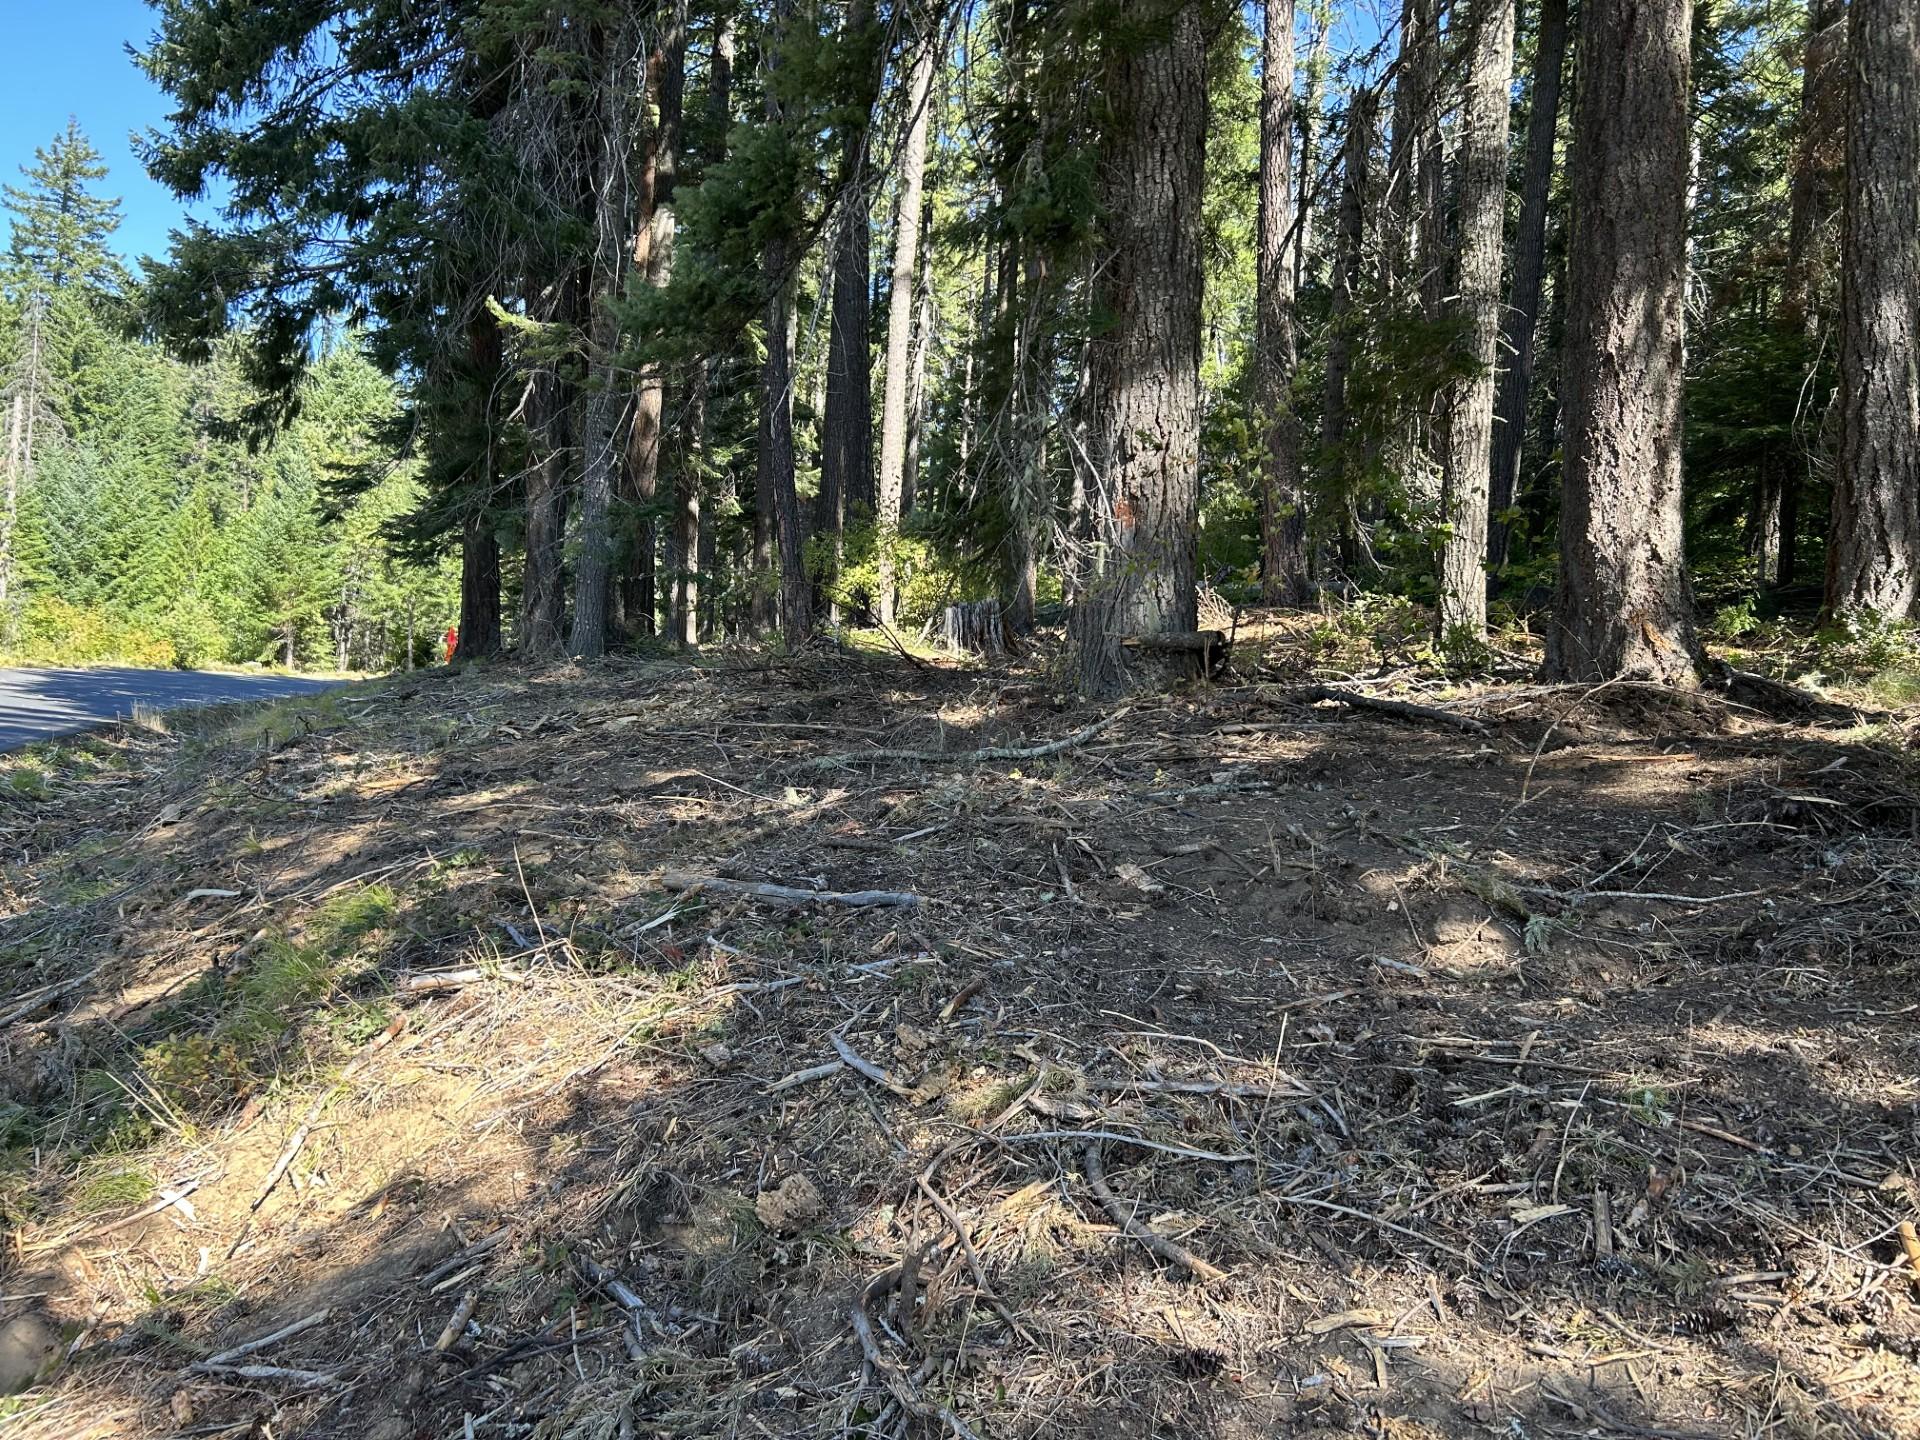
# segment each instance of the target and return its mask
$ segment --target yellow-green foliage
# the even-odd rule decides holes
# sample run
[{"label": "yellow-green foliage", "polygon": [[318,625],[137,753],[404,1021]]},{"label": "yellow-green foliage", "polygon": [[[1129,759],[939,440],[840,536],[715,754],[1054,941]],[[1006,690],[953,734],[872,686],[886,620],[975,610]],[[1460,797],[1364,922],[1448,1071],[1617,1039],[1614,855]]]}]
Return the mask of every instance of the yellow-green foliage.
[{"label": "yellow-green foliage", "polygon": [[105,612],[75,605],[48,595],[36,595],[24,609],[16,642],[6,657],[37,665],[84,665],[114,663],[154,668],[170,668],[181,662],[173,640],[138,623]]}]

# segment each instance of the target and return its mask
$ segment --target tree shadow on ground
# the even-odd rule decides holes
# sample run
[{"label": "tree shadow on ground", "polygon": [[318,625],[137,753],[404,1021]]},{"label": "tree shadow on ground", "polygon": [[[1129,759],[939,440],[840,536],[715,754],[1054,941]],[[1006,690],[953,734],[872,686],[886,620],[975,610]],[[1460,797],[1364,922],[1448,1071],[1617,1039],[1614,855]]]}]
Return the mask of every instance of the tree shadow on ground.
[{"label": "tree shadow on ground", "polygon": [[[121,1077],[86,1104],[138,1118],[158,1034],[215,1033],[273,938],[299,951],[334,898],[390,889],[393,909],[283,1014],[269,1070],[124,1150],[164,1182],[205,1171],[189,1203],[74,1242],[73,1206],[100,1155],[44,1169],[3,1287],[81,1340],[70,1363],[21,1408],[22,1434],[203,1433],[492,1435],[975,1434],[1890,1434],[1913,1416],[1914,1313],[1892,1224],[1916,1206],[1909,970],[1895,948],[1875,963],[1838,933],[1901,895],[1870,880],[1914,863],[1893,837],[1796,827],[1764,807],[1855,747],[1799,737],[1789,777],[1778,751],[1643,761],[1632,736],[1553,750],[1299,714],[1261,733],[1222,734],[1246,698],[1196,691],[1043,764],[804,768],[864,734],[756,681],[662,666],[384,690],[374,718],[208,740],[190,776],[176,753],[110,817],[74,797],[69,842],[98,830],[131,859],[127,896],[72,905],[58,964],[87,979],[13,1027],[11,1063]],[[919,891],[913,912],[772,908],[730,894],[668,895],[655,878],[664,865],[746,877]],[[1118,1229],[1088,1184],[1084,1133],[1099,1130],[1116,1201],[1228,1274],[1199,1286]],[[908,692],[930,713],[970,703],[974,683],[895,673],[837,682],[847,708]],[[972,739],[1058,735],[1086,722],[1010,684]],[[193,1373],[190,1365],[325,1309],[327,1320],[240,1361],[329,1378]],[[250,1207],[311,1112],[311,1131],[257,1213]],[[1700,906],[1641,898],[1669,894],[1762,893]],[[69,884],[51,860],[23,881]],[[835,1037],[879,1077],[840,1064]]]}]

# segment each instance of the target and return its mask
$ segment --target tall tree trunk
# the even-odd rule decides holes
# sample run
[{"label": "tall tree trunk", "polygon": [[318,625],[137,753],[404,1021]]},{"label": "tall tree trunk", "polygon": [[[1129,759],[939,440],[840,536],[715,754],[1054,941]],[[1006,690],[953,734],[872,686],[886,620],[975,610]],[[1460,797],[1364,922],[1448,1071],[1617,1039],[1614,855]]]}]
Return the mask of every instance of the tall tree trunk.
[{"label": "tall tree trunk", "polygon": [[1845,48],[1845,13],[1841,0],[1808,0],[1798,131],[1789,190],[1789,232],[1787,272],[1780,305],[1782,323],[1815,338],[1821,325],[1820,302],[1823,276],[1817,230],[1831,202],[1832,152],[1845,133],[1846,72],[1841,63]]},{"label": "tall tree trunk", "polygon": [[622,180],[628,129],[613,49],[603,31],[596,25],[585,43],[601,103],[593,156],[594,244],[591,281],[585,303],[591,309],[587,330],[588,370],[580,410],[581,474],[574,607],[569,645],[574,655],[595,659],[605,653],[610,618],[612,545],[612,500],[621,463],[620,425],[627,407],[614,369],[620,332],[609,303],[619,294],[626,271],[625,196]]},{"label": "tall tree trunk", "polygon": [[[676,238],[675,190],[684,105],[687,0],[674,0],[662,9],[662,25],[647,64],[648,85],[653,97],[654,117],[641,170],[641,194],[632,249],[633,270],[653,289],[663,289],[671,282]],[[639,373],[626,452],[628,502],[635,510],[626,527],[626,562],[621,581],[621,610],[628,633],[647,637],[655,633],[657,608],[656,545],[658,527],[649,512],[659,493],[666,387],[665,373],[657,361],[647,361]]]},{"label": "tall tree trunk", "polygon": [[[693,362],[687,404],[683,413],[684,435],[675,483],[674,544],[677,560],[671,603],[671,629],[676,642],[689,649],[700,642],[701,576],[710,575],[714,551],[710,526],[702,526],[702,503],[707,457],[707,416],[711,387],[711,361],[703,354]],[[730,13],[716,19],[707,91],[708,126],[714,151],[709,164],[724,160],[726,127],[730,114],[732,73],[735,45],[734,20]]]},{"label": "tall tree trunk", "polygon": [[[834,556],[833,581],[839,578],[844,528],[849,515],[872,510],[874,502],[870,329],[872,225],[868,152],[872,108],[878,85],[877,66],[870,64],[862,75],[862,90],[851,108],[858,117],[846,127],[842,142],[839,210],[831,250],[831,312],[826,377],[821,474],[815,531],[830,538]],[[847,43],[863,54],[872,41],[872,0],[851,0],[845,25]]]},{"label": "tall tree trunk", "polygon": [[[501,571],[499,543],[491,522],[482,513],[470,513],[463,523],[460,604],[456,652],[450,658],[462,661],[493,657],[502,650],[501,617]],[[292,641],[288,641],[288,664],[292,663]]]},{"label": "tall tree trunk", "polygon": [[1846,182],[1841,291],[1840,450],[1834,487],[1826,598],[1830,613],[1861,613],[1888,621],[1911,618],[1920,599],[1920,393],[1916,328],[1920,323],[1920,51],[1919,23],[1911,0],[1850,0]]},{"label": "tall tree trunk", "polygon": [[1429,320],[1438,318],[1445,277],[1441,268],[1445,243],[1444,179],[1439,97],[1441,0],[1403,0],[1398,67],[1395,79],[1383,241],[1383,270],[1387,290],[1395,293],[1410,280],[1421,299],[1422,312]]},{"label": "tall tree trunk", "polygon": [[1296,199],[1296,218],[1291,249],[1294,291],[1296,297],[1305,281],[1314,236],[1313,175],[1317,154],[1326,58],[1332,14],[1331,9],[1323,5],[1310,7],[1315,27],[1315,41],[1299,106],[1297,176],[1294,192]]},{"label": "tall tree trunk", "polygon": [[1265,604],[1301,604],[1307,592],[1305,492],[1301,474],[1299,428],[1291,397],[1296,362],[1294,246],[1298,243],[1291,148],[1294,135],[1294,0],[1265,0],[1260,145],[1254,374],[1255,410],[1265,432],[1260,474],[1261,592]]},{"label": "tall tree trunk", "polygon": [[[611,374],[599,365],[580,401],[578,428],[582,454],[573,614],[569,640],[570,651],[578,657],[595,658],[605,653],[610,616],[611,510],[614,482],[619,463],[617,434],[621,403],[612,386]],[[596,334],[595,343],[611,343],[611,335]]]},{"label": "tall tree trunk", "polygon": [[797,650],[811,634],[811,589],[805,569],[803,529],[796,488],[796,462],[792,416],[793,364],[793,297],[787,255],[789,241],[782,237],[769,243],[766,254],[766,269],[770,293],[766,309],[768,342],[762,374],[762,405],[765,418],[764,494],[772,509],[780,572],[780,622],[783,639],[790,650]]},{"label": "tall tree trunk", "polygon": [[533,379],[529,432],[536,454],[527,468],[523,584],[517,649],[524,658],[543,658],[559,653],[563,644],[564,598],[563,546],[568,465],[572,450],[568,421],[573,407],[571,387],[551,371]]},{"label": "tall tree trunk", "polygon": [[1447,402],[1441,505],[1443,525],[1438,594],[1438,633],[1443,646],[1460,639],[1476,643],[1484,640],[1487,611],[1486,556],[1497,342],[1500,330],[1502,261],[1514,31],[1514,0],[1473,0],[1464,14],[1469,53],[1464,104],[1460,122],[1459,237],[1451,289],[1469,373],[1450,387]]},{"label": "tall tree trunk", "polygon": [[[1803,60],[1800,115],[1789,192],[1789,231],[1787,269],[1779,311],[1780,325],[1803,343],[1809,378],[1823,349],[1825,270],[1819,232],[1830,205],[1835,151],[1843,147],[1845,124],[1844,10],[1840,0],[1809,0]],[[1796,422],[1796,435],[1812,430],[1791,452],[1761,499],[1768,509],[1763,526],[1776,541],[1762,552],[1758,578],[1762,586],[1781,589],[1791,584],[1797,572],[1798,512],[1804,472],[1816,464],[1824,405],[1808,408],[1811,426]]]},{"label": "tall tree trunk", "polygon": [[[761,378],[760,471],[757,496],[762,514],[771,521],[779,562],[779,616],[783,639],[790,650],[797,650],[811,634],[811,592],[804,564],[804,538],[797,494],[796,457],[792,418],[796,313],[793,301],[793,238],[784,232],[768,238],[763,252],[766,346]],[[774,31],[764,63],[769,78],[781,67],[784,33],[792,12],[791,0],[776,0],[773,18]],[[768,123],[777,129],[786,122],[776,86],[768,85],[766,103]]]},{"label": "tall tree trunk", "polygon": [[1488,565],[1496,571],[1508,561],[1511,537],[1507,515],[1514,503],[1524,447],[1525,426],[1535,364],[1535,345],[1545,272],[1546,234],[1568,31],[1568,0],[1542,0],[1532,78],[1521,205],[1515,241],[1511,287],[1504,319],[1501,353],[1508,358],[1499,378],[1490,480]]},{"label": "tall tree trunk", "polygon": [[[1013,362],[1016,381],[1016,435],[1009,490],[1011,517],[1009,541],[1006,619],[1016,635],[1032,632],[1036,619],[1042,527],[1051,518],[1053,506],[1048,437],[1049,417],[1045,395],[1052,343],[1041,308],[1050,269],[1048,257],[1031,238],[1021,267],[1026,297],[1013,323]],[[968,349],[969,391],[972,348]],[[965,427],[970,417],[963,415],[960,423]]]},{"label": "tall tree trunk", "polygon": [[1108,47],[1099,77],[1103,102],[1110,110],[1102,168],[1103,256],[1096,281],[1095,310],[1110,319],[1091,356],[1089,442],[1093,483],[1096,569],[1070,620],[1078,685],[1087,694],[1111,695],[1134,685],[1121,643],[1127,638],[1195,629],[1202,272],[1202,199],[1208,107],[1207,57],[1219,8],[1203,0],[1163,0],[1133,7],[1143,24]]},{"label": "tall tree trunk", "polygon": [[923,201],[919,266],[915,295],[916,316],[913,330],[908,371],[907,414],[909,419],[906,457],[902,472],[900,508],[903,516],[912,512],[921,501],[917,494],[928,409],[927,371],[937,320],[933,282],[931,235],[933,218],[932,196],[928,195]]},{"label": "tall tree trunk", "polygon": [[879,557],[877,611],[882,624],[892,624],[895,606],[894,544],[900,523],[909,425],[908,399],[917,265],[932,87],[941,47],[937,30],[921,36],[907,96],[908,124],[902,150],[891,280],[877,499]]},{"label": "tall tree trunk", "polygon": [[1391,107],[1380,244],[1382,290],[1396,295],[1405,282],[1411,262],[1415,223],[1418,134],[1417,118],[1428,108],[1420,87],[1425,77],[1420,52],[1428,0],[1401,0],[1399,43]]},{"label": "tall tree trunk", "polygon": [[5,481],[4,508],[0,512],[0,632],[10,636],[12,629],[9,608],[13,599],[14,553],[24,435],[25,392],[17,389],[11,401]]},{"label": "tall tree trunk", "polygon": [[[477,412],[472,421],[480,437],[472,486],[475,492],[462,523],[460,608],[456,655],[461,660],[493,657],[502,649],[500,551],[496,532],[488,512],[497,475],[492,393],[503,360],[502,337],[493,316],[483,309],[468,322],[468,357]],[[292,633],[287,638],[288,664],[292,665]]]},{"label": "tall tree trunk", "polygon": [[681,455],[676,472],[673,539],[674,568],[669,605],[670,637],[683,648],[693,648],[699,643],[701,579],[709,563],[703,549],[702,502],[703,474],[707,461],[707,411],[710,395],[710,377],[704,359],[693,367],[682,417]]},{"label": "tall tree trunk", "polygon": [[1334,471],[1342,473],[1349,469],[1343,451],[1348,439],[1349,421],[1347,387],[1355,339],[1353,313],[1364,255],[1366,198],[1375,112],[1375,94],[1369,89],[1356,90],[1350,98],[1343,144],[1328,327],[1328,343],[1322,416],[1322,442]]},{"label": "tall tree trunk", "polygon": [[1684,369],[1683,313],[1689,172],[1691,0],[1582,0],[1579,87],[1574,119],[1573,202],[1564,374],[1565,454],[1559,585],[1547,645],[1548,675],[1563,682],[1639,678],[1685,685],[1695,683],[1700,657],[1683,546],[1681,411]]},{"label": "tall tree trunk", "polygon": [[[779,622],[779,599],[775,569],[776,541],[776,498],[773,413],[776,403],[790,407],[790,393],[777,399],[767,391],[765,380],[774,345],[785,345],[785,332],[767,331],[767,357],[763,360],[756,437],[756,460],[750,560],[750,600],[747,619],[749,631],[757,636],[772,634]],[[790,369],[792,351],[789,346],[780,364]],[[772,307],[770,299],[766,310],[770,314]]]}]

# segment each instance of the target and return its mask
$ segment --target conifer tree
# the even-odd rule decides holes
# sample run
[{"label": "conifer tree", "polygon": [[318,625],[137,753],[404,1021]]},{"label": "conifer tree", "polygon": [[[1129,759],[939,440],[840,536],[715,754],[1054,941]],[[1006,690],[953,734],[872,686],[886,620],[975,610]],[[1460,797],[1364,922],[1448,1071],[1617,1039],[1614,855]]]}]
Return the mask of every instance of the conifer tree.
[{"label": "conifer tree", "polygon": [[25,185],[7,185],[0,191],[14,218],[8,252],[8,285],[16,290],[44,296],[78,287],[105,294],[117,292],[125,282],[125,271],[110,243],[121,222],[119,199],[95,194],[93,186],[107,175],[106,164],[72,117],[64,131],[35,152],[34,164],[21,167]]}]

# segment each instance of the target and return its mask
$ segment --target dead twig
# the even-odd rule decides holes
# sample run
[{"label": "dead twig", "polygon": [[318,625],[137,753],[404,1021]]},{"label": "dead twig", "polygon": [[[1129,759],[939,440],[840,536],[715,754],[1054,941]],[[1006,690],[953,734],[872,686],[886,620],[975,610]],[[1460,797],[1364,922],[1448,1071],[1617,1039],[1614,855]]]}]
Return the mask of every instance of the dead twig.
[{"label": "dead twig", "polygon": [[201,1372],[214,1371],[230,1365],[244,1357],[291,1338],[324,1323],[330,1318],[331,1309],[322,1309],[271,1333],[220,1352],[190,1366],[192,1370]]},{"label": "dead twig", "polygon": [[337,1375],[326,1372],[262,1365],[205,1365],[194,1367],[199,1373],[259,1381],[283,1381],[314,1388],[338,1388],[346,1384]]},{"label": "dead twig", "polygon": [[471,1243],[420,1278],[418,1284],[429,1288],[469,1263],[483,1257],[501,1244],[511,1232],[506,1226]]},{"label": "dead twig", "polygon": [[404,1015],[395,1019],[382,1034],[369,1043],[343,1070],[337,1080],[313,1101],[296,1130],[276,1161],[260,1191],[250,1205],[249,1212],[258,1212],[296,1159],[325,1108],[352,1080],[362,1067],[398,1035],[407,1022]]},{"label": "dead twig", "polygon": [[1087,1184],[1107,1214],[1120,1229],[1170,1265],[1185,1271],[1194,1279],[1204,1284],[1225,1278],[1225,1273],[1181,1245],[1155,1232],[1137,1218],[1137,1207],[1124,1204],[1107,1186],[1099,1141],[1089,1141],[1082,1153]]},{"label": "dead twig", "polygon": [[468,1290],[464,1294],[431,1347],[432,1353],[441,1354],[449,1350],[463,1334],[477,1306],[479,1293],[475,1290]]},{"label": "dead twig", "polygon": [[978,1436],[950,1409],[921,1395],[903,1369],[882,1351],[870,1314],[870,1306],[900,1284],[905,1271],[904,1264],[895,1264],[872,1279],[858,1292],[850,1313],[850,1319],[866,1360],[896,1402],[909,1413],[922,1420],[942,1423],[960,1440],[979,1440]]},{"label": "dead twig", "polygon": [[888,1072],[859,1055],[841,1035],[835,1034],[828,1037],[844,1064],[867,1079],[904,1098],[911,1098],[914,1093],[911,1087],[903,1085]]},{"label": "dead twig", "polygon": [[187,1196],[200,1187],[202,1181],[197,1178],[177,1186],[162,1187],[159,1198],[133,1213],[71,1238],[39,1242],[22,1247],[24,1253],[37,1253],[41,1251],[86,1243],[134,1224],[183,1202]]},{"label": "dead twig", "polygon": [[1167,1144],[1136,1135],[1107,1130],[1054,1130],[996,1136],[1002,1143],[1069,1140],[1086,1141],[1107,1141],[1132,1145],[1183,1158],[1224,1163],[1245,1163],[1255,1158],[1249,1153],[1220,1153]]}]

